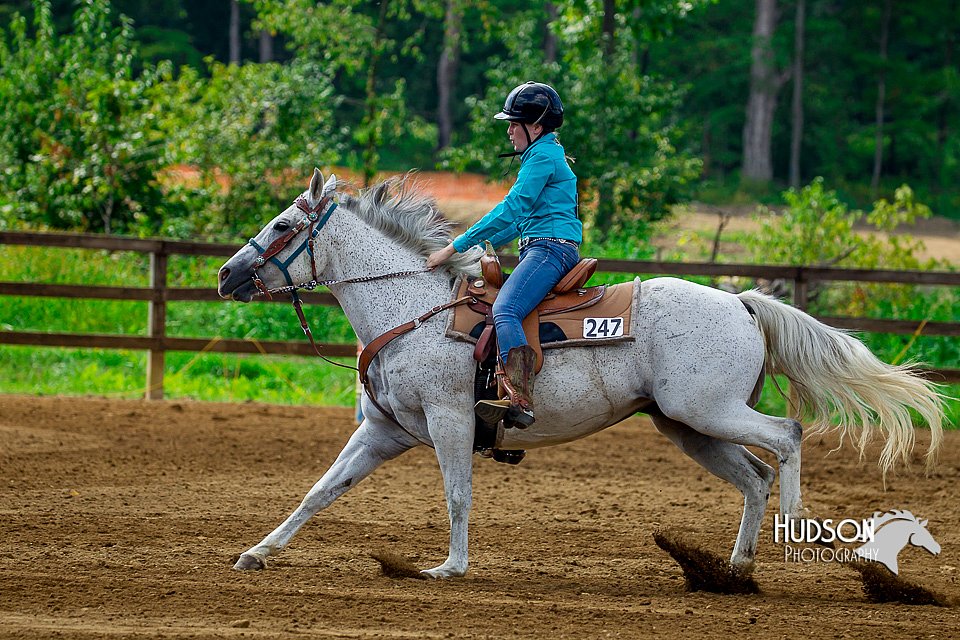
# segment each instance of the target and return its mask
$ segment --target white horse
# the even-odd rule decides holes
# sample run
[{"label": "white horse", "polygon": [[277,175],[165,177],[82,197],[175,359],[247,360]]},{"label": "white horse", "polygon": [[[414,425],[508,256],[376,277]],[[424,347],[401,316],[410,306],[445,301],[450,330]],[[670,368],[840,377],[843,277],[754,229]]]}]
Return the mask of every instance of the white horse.
[{"label": "white horse", "polygon": [[[750,408],[764,372],[785,374],[792,382],[802,410],[813,416],[815,429],[829,428],[831,416],[839,415],[842,434],[857,432],[861,454],[871,432],[881,428],[887,439],[879,463],[885,473],[898,459],[907,462],[915,440],[908,409],[914,409],[929,425],[933,436],[926,459],[932,464],[941,441],[942,399],[937,390],[908,367],[882,364],[861,342],[757,291],[735,295],[675,278],[654,278],[637,287],[631,341],[614,345],[550,349],[536,383],[537,422],[527,430],[506,429],[502,449],[526,449],[568,443],[606,428],[643,409],[666,437],[710,472],[736,486],[744,497],[744,510],[731,558],[732,568],[747,575],[752,571],[761,523],[776,472],[745,447],[756,446],[775,454],[780,467],[780,513],[797,518],[802,513],[800,485],[801,424],[796,420],[762,414]],[[343,195],[334,213],[327,203],[337,194],[335,176],[325,182],[316,169],[307,191],[224,264],[219,273],[219,295],[248,303],[261,290],[325,279],[340,281],[395,272],[415,272],[385,280],[328,284],[363,344],[451,299],[454,275],[478,272],[479,251],[457,256],[441,269],[425,271],[425,256],[449,242],[450,226],[438,215],[434,202],[403,181],[391,180],[355,196]],[[437,578],[463,576],[468,569],[468,520],[472,499],[472,448],[475,430],[473,345],[445,337],[446,310],[384,347],[369,371],[379,404],[399,422],[384,416],[365,395],[362,405],[364,419],[333,464],[280,526],[240,556],[235,569],[261,569],[267,557],[283,549],[302,525],[385,462],[420,444],[434,447],[443,477],[450,524],[449,555],[444,563],[422,572]],[[264,264],[258,256],[271,250],[277,254]],[[316,237],[312,248],[305,250],[310,232]]]}]

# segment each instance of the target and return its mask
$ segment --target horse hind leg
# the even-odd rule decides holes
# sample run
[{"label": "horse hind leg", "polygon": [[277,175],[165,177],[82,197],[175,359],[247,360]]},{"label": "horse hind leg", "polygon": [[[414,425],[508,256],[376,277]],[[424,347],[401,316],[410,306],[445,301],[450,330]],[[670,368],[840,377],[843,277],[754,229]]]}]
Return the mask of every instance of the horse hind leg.
[{"label": "horse hind leg", "polygon": [[265,568],[267,557],[276,553],[286,546],[295,534],[310,518],[333,502],[384,463],[415,446],[416,442],[400,440],[390,425],[383,426],[366,419],[355,431],[334,463],[306,495],[299,506],[286,520],[259,543],[241,554],[233,568],[240,570],[257,570]]},{"label": "horse hind leg", "polygon": [[744,573],[750,573],[753,568],[761,525],[775,475],[774,470],[744,447],[705,435],[682,423],[662,415],[655,415],[651,418],[658,430],[666,436],[685,453],[714,475],[733,484],[744,497],[744,508],[736,540],[730,561],[735,568]]},{"label": "horse hind leg", "polygon": [[800,487],[802,428],[799,422],[793,419],[776,417],[763,414],[752,409],[742,402],[726,400],[713,405],[701,404],[699,410],[693,411],[674,406],[669,410],[660,402],[661,409],[671,417],[688,425],[704,435],[741,445],[756,446],[772,453],[777,457],[780,476],[780,513],[783,518],[801,518],[803,510]]}]

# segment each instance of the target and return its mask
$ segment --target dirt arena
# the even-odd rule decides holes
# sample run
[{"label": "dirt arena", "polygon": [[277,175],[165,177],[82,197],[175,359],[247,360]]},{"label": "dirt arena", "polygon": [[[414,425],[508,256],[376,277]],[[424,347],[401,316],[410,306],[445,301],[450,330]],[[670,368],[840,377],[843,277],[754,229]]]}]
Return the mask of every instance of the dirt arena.
[{"label": "dirt arena", "polygon": [[[441,481],[431,450],[421,447],[390,463],[309,523],[265,572],[233,572],[231,560],[281,522],[334,458],[353,428],[350,410],[259,405],[0,396],[0,637],[32,638],[183,637],[592,638],[615,637],[688,637],[947,638],[960,636],[958,609],[868,603],[854,571],[831,563],[785,563],[782,548],[773,543],[770,512],[762,533],[756,575],[761,595],[729,596],[685,592],[679,566],[653,543],[658,527],[681,531],[706,549],[728,556],[736,531],[742,501],[733,488],[707,474],[661,437],[645,419],[635,418],[590,439],[557,448],[533,451],[518,468],[476,458],[469,576],[450,582],[384,578],[370,553],[387,548],[425,568],[445,559],[448,530]],[[825,458],[831,443],[810,439],[804,451],[804,500],[815,516],[865,518],[875,510],[908,509],[929,520],[929,531],[943,547],[939,557],[909,545],[899,555],[901,575],[957,600],[960,559],[960,432],[949,432],[938,473],[927,478],[917,469],[892,477],[884,494],[874,459],[861,466],[849,448]]]}]

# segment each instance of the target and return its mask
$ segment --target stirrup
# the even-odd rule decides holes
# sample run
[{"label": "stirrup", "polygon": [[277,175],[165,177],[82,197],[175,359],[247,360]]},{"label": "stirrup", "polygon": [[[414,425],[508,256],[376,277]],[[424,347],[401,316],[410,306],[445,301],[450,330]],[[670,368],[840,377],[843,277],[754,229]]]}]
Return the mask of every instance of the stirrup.
[{"label": "stirrup", "polygon": [[522,461],[526,454],[526,450],[507,450],[493,449],[492,456],[495,461],[512,465],[517,465]]},{"label": "stirrup", "polygon": [[535,418],[532,410],[524,410],[514,406],[509,406],[503,419],[505,428],[510,428],[525,429],[535,422]]}]

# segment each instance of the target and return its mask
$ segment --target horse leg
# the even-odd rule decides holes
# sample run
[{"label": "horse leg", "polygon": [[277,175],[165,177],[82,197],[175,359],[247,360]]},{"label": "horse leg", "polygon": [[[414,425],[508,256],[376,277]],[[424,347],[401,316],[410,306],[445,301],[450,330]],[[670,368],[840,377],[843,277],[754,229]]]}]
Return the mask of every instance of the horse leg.
[{"label": "horse leg", "polygon": [[242,554],[233,568],[241,570],[255,570],[264,568],[266,558],[278,552],[287,545],[296,532],[314,515],[325,508],[385,462],[419,444],[404,434],[399,433],[393,425],[376,422],[366,419],[353,434],[334,463],[303,499],[300,505],[286,520],[259,543]]},{"label": "horse leg", "polygon": [[704,435],[684,424],[661,415],[651,415],[657,429],[669,439],[682,451],[714,475],[733,484],[744,495],[744,507],[741,522],[730,561],[733,566],[743,573],[752,572],[761,525],[775,475],[774,470],[749,451],[745,447]]},{"label": "horse leg", "polygon": [[784,519],[800,518],[802,513],[800,482],[802,427],[797,420],[769,416],[753,410],[744,403],[727,401],[710,406],[701,399],[696,409],[689,407],[664,407],[664,403],[660,403],[661,410],[672,418],[688,425],[702,434],[741,445],[757,446],[776,455],[779,463],[780,487],[780,512]]},{"label": "horse leg", "polygon": [[[425,404],[424,409],[427,419],[429,433],[434,445],[444,484],[450,527],[449,551],[446,562],[436,567],[421,572],[435,578],[460,577],[466,574],[468,566],[468,531],[469,515],[472,504],[472,446],[474,435],[473,418],[434,404]],[[460,427],[469,420],[471,428]]]}]

